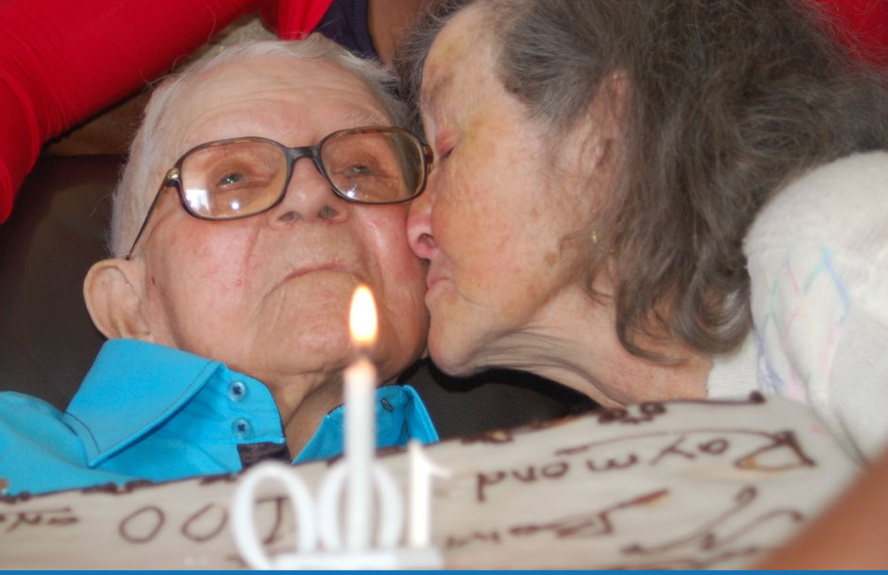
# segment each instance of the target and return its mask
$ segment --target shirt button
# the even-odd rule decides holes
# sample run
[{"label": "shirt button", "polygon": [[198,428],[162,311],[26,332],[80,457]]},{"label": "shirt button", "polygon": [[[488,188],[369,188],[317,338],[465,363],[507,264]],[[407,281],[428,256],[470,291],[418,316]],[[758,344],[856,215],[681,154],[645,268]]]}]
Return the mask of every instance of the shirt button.
[{"label": "shirt button", "polygon": [[242,401],[246,396],[247,392],[247,388],[245,384],[241,381],[232,381],[228,387],[228,395],[231,400],[237,402]]},{"label": "shirt button", "polygon": [[232,424],[232,432],[237,439],[246,439],[250,436],[252,431],[252,427],[249,421],[243,418],[237,418]]}]

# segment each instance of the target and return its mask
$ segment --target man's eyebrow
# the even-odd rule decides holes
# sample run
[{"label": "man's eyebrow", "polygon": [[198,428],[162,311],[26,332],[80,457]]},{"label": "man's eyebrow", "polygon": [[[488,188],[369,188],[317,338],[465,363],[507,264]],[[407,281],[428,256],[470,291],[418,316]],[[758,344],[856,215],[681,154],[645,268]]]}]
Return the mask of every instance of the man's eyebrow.
[{"label": "man's eyebrow", "polygon": [[346,121],[350,123],[355,123],[362,126],[386,126],[391,124],[391,120],[381,113],[369,112],[365,110],[352,110],[346,114]]}]

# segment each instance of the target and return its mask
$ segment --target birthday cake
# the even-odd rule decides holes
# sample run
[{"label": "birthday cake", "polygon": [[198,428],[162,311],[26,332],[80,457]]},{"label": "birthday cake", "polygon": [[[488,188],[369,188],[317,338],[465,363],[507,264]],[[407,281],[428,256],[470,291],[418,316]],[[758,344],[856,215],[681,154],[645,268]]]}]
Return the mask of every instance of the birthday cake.
[{"label": "birthday cake", "polygon": [[[444,442],[424,449],[424,456],[449,472],[448,478],[435,478],[431,506],[431,545],[440,552],[444,567],[458,569],[741,568],[751,564],[792,535],[841,491],[859,470],[805,407],[779,399],[754,395],[747,401],[648,403],[624,409],[602,410],[533,428],[520,428]],[[0,500],[0,554],[5,568],[67,568],[234,569],[248,566],[234,544],[230,503],[246,475],[189,479],[165,484],[112,487]],[[279,486],[270,484],[258,489],[253,500],[256,535],[268,557],[293,554],[299,534],[292,518],[289,498]],[[408,490],[409,457],[402,451],[376,457],[404,494]],[[311,493],[317,493],[332,466],[321,461],[292,468]]]}]

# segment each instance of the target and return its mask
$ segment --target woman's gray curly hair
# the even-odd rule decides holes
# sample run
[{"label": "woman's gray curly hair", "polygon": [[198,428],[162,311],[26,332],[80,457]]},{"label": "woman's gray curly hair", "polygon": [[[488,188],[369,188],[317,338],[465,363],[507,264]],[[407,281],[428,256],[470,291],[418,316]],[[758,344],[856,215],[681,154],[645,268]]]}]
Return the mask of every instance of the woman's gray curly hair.
[{"label": "woman's gray curly hair", "polygon": [[505,89],[526,106],[528,117],[543,123],[555,144],[585,114],[604,81],[618,72],[628,80],[623,108],[625,143],[621,151],[621,185],[595,214],[590,214],[587,266],[584,283],[591,297],[605,298],[591,286],[598,273],[610,273],[615,285],[616,330],[623,347],[635,355],[658,361],[670,361],[640,345],[639,335],[658,340],[675,338],[700,351],[716,355],[737,348],[750,330],[749,281],[742,242],[759,208],[784,184],[812,167],[849,154],[888,147],[888,81],[884,72],[867,66],[834,40],[829,22],[808,0],[448,0],[437,3],[402,47],[397,62],[405,96],[416,104],[424,60],[435,36],[458,9],[477,3],[497,52],[496,73]]},{"label": "woman's gray curly hair", "polygon": [[129,156],[113,199],[112,218],[109,250],[116,258],[126,255],[148,211],[150,204],[164,174],[185,150],[178,149],[176,125],[179,119],[176,112],[177,104],[194,92],[195,86],[206,73],[222,65],[233,62],[275,58],[328,62],[339,65],[359,78],[370,88],[395,126],[403,127],[407,126],[407,114],[403,103],[393,95],[396,80],[393,75],[375,62],[360,58],[319,34],[312,34],[304,39],[295,41],[266,40],[245,42],[224,48],[221,52],[208,54],[162,82],[153,94],[145,110],[143,120],[130,148]]}]

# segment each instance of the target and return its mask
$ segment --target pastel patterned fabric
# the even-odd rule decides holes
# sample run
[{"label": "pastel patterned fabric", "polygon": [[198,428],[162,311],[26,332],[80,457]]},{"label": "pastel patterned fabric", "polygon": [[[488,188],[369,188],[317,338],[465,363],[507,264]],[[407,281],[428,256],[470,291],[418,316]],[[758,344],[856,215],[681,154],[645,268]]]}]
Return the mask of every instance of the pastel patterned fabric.
[{"label": "pastel patterned fabric", "polygon": [[850,451],[865,459],[879,454],[888,442],[888,292],[888,152],[854,155],[815,169],[780,191],[758,216],[747,237],[745,247],[752,284],[752,309],[759,350],[759,384],[764,390],[809,403]]}]

